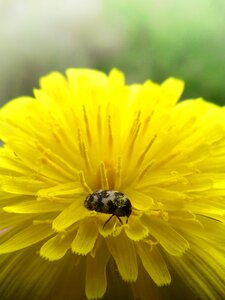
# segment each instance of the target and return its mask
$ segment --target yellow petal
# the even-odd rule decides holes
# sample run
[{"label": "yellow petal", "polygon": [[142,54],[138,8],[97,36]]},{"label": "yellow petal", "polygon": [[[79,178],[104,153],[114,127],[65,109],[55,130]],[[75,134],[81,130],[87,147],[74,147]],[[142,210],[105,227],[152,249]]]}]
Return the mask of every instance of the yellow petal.
[{"label": "yellow petal", "polygon": [[151,300],[149,299],[156,300],[162,300],[162,292],[149,276],[147,272],[145,271],[144,267],[143,267],[140,262],[138,270],[138,276],[137,281],[131,283],[132,292],[134,296],[134,299],[147,300]]},{"label": "yellow petal", "polygon": [[115,231],[116,225],[119,221],[118,220],[115,216],[105,225],[110,216],[110,215],[103,214],[99,214],[97,219],[98,225],[98,230],[100,234],[104,237],[106,237],[110,235]]},{"label": "yellow petal", "polygon": [[134,217],[130,217],[127,226],[125,227],[125,231],[127,235],[131,240],[138,241],[142,239],[147,236],[149,232],[147,228],[139,219],[139,218],[132,216]]},{"label": "yellow petal", "polygon": [[74,182],[63,183],[65,184],[59,184],[53,187],[42,189],[39,190],[38,193],[37,192],[39,198],[46,198],[51,197],[72,195],[77,194],[75,195],[80,194],[81,197],[84,196],[85,191],[84,190],[81,186],[80,182],[72,181]]},{"label": "yellow petal", "polygon": [[87,267],[85,285],[85,289],[86,295],[88,299],[95,299],[102,298],[105,293],[107,285],[106,272],[106,268],[110,255],[107,248],[106,247],[104,241],[103,244],[99,247],[97,252],[96,253],[95,258],[88,254],[87,261]]},{"label": "yellow petal", "polygon": [[[22,139],[14,138],[7,142],[22,161],[24,165],[33,170],[44,175],[45,177],[53,179],[56,182],[64,182],[65,179],[71,181],[74,179],[74,175],[68,167],[66,162],[61,159],[59,155],[57,155],[52,151],[44,146],[39,145],[36,141],[31,140],[27,140],[25,144]],[[31,157],[31,152],[32,154],[32,160]],[[44,188],[45,186],[41,187]]]},{"label": "yellow petal", "polygon": [[158,241],[166,251],[173,255],[178,256],[182,255],[188,248],[189,250],[189,244],[186,239],[185,239],[169,225],[165,222],[154,217],[143,216],[143,220],[146,225],[148,227],[150,234],[158,240]]},{"label": "yellow petal", "polygon": [[139,191],[134,190],[132,189],[128,189],[130,190],[125,190],[124,193],[130,200],[132,204],[132,206],[139,210],[146,210],[150,209],[153,205],[154,204],[153,199],[149,196]]},{"label": "yellow petal", "polygon": [[140,242],[136,244],[138,253],[145,269],[154,282],[159,286],[170,284],[171,280],[171,277],[166,264],[162,256],[159,251],[157,246],[152,246],[144,242]]},{"label": "yellow petal", "polygon": [[68,80],[72,87],[77,91],[79,87],[82,90],[88,89],[86,88],[90,86],[95,87],[96,89],[105,85],[108,83],[108,79],[106,75],[102,72],[95,70],[88,69],[82,68],[84,69],[79,68],[81,69],[68,69],[66,70],[66,74],[68,78]]},{"label": "yellow petal", "polygon": [[0,148],[0,162],[1,174],[4,174],[10,176],[16,175],[17,176],[21,176],[29,172],[28,168],[21,163],[16,156],[15,153],[14,153],[7,148]]},{"label": "yellow petal", "polygon": [[33,219],[36,215],[24,215],[10,214],[3,211],[1,212],[0,213],[0,230],[2,230],[6,228],[8,228],[12,226],[18,225],[18,224],[22,223],[26,224],[26,221]]},{"label": "yellow petal", "polygon": [[163,82],[160,87],[161,92],[161,96],[164,100],[164,101],[172,106],[173,105],[178,101],[183,91],[184,87],[184,82],[180,80],[173,78],[169,78]]},{"label": "yellow petal", "polygon": [[81,255],[85,255],[90,252],[93,248],[98,235],[98,231],[97,226],[93,218],[86,218],[85,220],[80,222],[79,228],[76,236],[72,243],[72,251],[76,253]]},{"label": "yellow petal", "polygon": [[204,229],[204,232],[199,232],[198,235],[206,240],[213,241],[216,243],[217,243],[217,245],[222,247],[222,249],[225,249],[225,233],[224,235],[225,229],[225,223],[219,222],[217,220],[208,218],[209,217],[202,216],[198,216],[198,219],[202,225]]},{"label": "yellow petal", "polygon": [[173,264],[174,268],[181,277],[184,278],[187,284],[192,286],[197,295],[199,295],[201,299],[211,299],[215,300],[220,299],[224,299],[225,295],[225,289],[224,291],[225,281],[225,272],[224,268],[225,262],[225,256],[224,247],[222,251],[218,251],[214,245],[210,245],[210,242],[205,242],[200,239],[193,239],[191,246],[191,250],[186,252],[182,257],[177,257],[169,256],[169,261]]},{"label": "yellow petal", "polygon": [[0,191],[0,213],[2,213],[4,207],[14,205],[19,203],[28,201],[35,198],[33,196],[25,195],[19,195],[19,196],[12,194],[8,194],[4,192],[2,194]]},{"label": "yellow petal", "polygon": [[71,246],[72,241],[74,237],[74,234],[57,234],[57,235],[50,239],[41,247],[40,251],[40,255],[50,261],[58,260],[62,258],[66,253],[67,251]]},{"label": "yellow petal", "polygon": [[53,230],[52,230],[50,225],[48,224],[33,224],[26,228],[26,229],[22,230],[0,245],[0,254],[7,253],[22,249],[29,246],[34,244],[40,241],[53,234]]},{"label": "yellow petal", "polygon": [[9,177],[6,179],[2,180],[0,184],[3,191],[14,194],[23,195],[34,195],[40,189],[45,187],[47,185],[39,180],[29,179],[26,177]]},{"label": "yellow petal", "polygon": [[125,82],[124,74],[122,72],[115,68],[114,68],[110,71],[109,75],[109,79],[111,86],[112,84],[112,89],[115,89],[116,87],[120,87],[119,88],[124,86]]},{"label": "yellow petal", "polygon": [[204,196],[202,196],[201,199],[193,199],[193,201],[189,201],[186,205],[186,208],[198,215],[208,216],[209,217],[223,221],[225,220],[225,205],[222,198],[218,198],[210,199],[204,198]]},{"label": "yellow petal", "polygon": [[91,213],[84,207],[83,202],[81,199],[75,199],[73,203],[62,211],[54,220],[52,225],[54,230],[58,231],[62,231],[76,222],[84,218]]},{"label": "yellow petal", "polygon": [[40,201],[34,200],[36,201],[30,201],[19,203],[18,205],[8,206],[3,208],[4,211],[11,213],[19,213],[23,214],[38,213],[52,212],[61,211],[65,208],[65,204],[61,203],[57,203],[45,201]]},{"label": "yellow petal", "polygon": [[125,234],[123,231],[120,234],[115,237],[107,237],[106,240],[107,246],[109,251],[113,257],[116,263],[121,276],[124,281],[135,281],[137,278],[138,273],[137,262],[136,254],[133,242],[129,240],[129,239]]},{"label": "yellow petal", "polygon": [[65,77],[60,73],[56,72],[52,72],[52,73],[48,75],[41,78],[40,80],[40,84],[42,91],[43,91],[53,99],[59,102],[59,104],[62,103],[64,103],[65,99],[66,99],[67,93],[65,92],[68,87],[67,84]]},{"label": "yellow petal", "polygon": [[11,119],[13,120],[15,117],[20,115],[21,114],[19,113],[24,114],[25,111],[29,111],[30,107],[34,104],[32,103],[35,102],[35,99],[30,97],[19,97],[9,102],[2,107],[0,111],[0,118],[4,120]]},{"label": "yellow petal", "polygon": [[[32,250],[28,248],[14,253],[1,256],[0,264],[1,274],[0,273],[1,286],[0,295],[1,299],[15,299],[15,297],[18,299],[26,299],[29,292],[29,295],[35,292],[33,299],[44,299],[48,298],[49,291],[49,287],[52,287],[52,283],[57,279],[56,265],[49,268],[49,262],[43,260],[37,253],[34,248],[32,252]],[[33,272],[34,270],[38,270],[38,272]]]},{"label": "yellow petal", "polygon": [[149,187],[149,192],[152,197],[155,201],[156,203],[159,202],[163,203],[165,209],[168,210],[175,210],[180,209],[184,207],[184,200],[188,197],[185,195],[186,194],[179,191],[175,191],[164,188],[155,187],[151,187],[150,189]]},{"label": "yellow petal", "polygon": [[184,218],[178,217],[180,212],[178,212],[176,217],[173,215],[169,215],[169,224],[173,226],[178,232],[187,232],[188,234],[203,235],[205,230],[205,229],[201,222],[200,223],[197,219],[191,218]]}]

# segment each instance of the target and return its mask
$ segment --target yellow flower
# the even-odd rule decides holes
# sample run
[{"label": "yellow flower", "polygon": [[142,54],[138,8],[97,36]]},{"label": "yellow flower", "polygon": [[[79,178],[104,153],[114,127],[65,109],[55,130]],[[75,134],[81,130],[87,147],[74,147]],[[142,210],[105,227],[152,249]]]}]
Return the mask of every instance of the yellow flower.
[{"label": "yellow flower", "polygon": [[[184,285],[194,292],[190,297],[199,295],[200,299],[224,299],[225,265],[225,109],[200,99],[177,102],[183,90],[183,82],[171,78],[159,85],[149,81],[142,84],[126,85],[122,73],[113,69],[108,76],[98,71],[83,69],[68,69],[65,76],[55,72],[41,79],[41,88],[34,91],[35,98],[22,97],[9,102],[0,110],[0,137],[4,144],[0,151],[0,230],[5,230],[0,236],[0,283],[0,299],[9,299],[98,299],[105,295],[105,299],[166,299],[175,291],[177,299],[181,299]],[[131,204],[130,213],[126,212],[128,200]],[[90,204],[84,206],[85,200]]]}]

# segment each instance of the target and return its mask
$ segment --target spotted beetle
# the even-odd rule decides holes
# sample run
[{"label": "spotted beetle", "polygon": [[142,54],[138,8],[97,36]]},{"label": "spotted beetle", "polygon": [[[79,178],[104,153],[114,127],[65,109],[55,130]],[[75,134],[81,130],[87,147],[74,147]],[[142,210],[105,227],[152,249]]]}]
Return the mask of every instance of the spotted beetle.
[{"label": "spotted beetle", "polygon": [[93,210],[97,212],[108,214],[112,214],[102,227],[104,228],[107,223],[111,220],[113,216],[116,216],[117,218],[120,222],[122,225],[122,220],[119,218],[125,216],[127,217],[126,224],[128,221],[128,219],[132,211],[132,206],[130,200],[121,192],[120,192],[113,190],[98,190],[88,195],[84,202],[84,206],[89,210]]}]

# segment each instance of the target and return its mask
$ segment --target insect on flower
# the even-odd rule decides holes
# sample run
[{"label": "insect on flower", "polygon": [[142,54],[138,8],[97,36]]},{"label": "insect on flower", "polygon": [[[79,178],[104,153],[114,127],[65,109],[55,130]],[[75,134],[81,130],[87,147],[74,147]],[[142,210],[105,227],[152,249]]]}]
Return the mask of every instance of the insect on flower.
[{"label": "insect on flower", "polygon": [[87,209],[96,211],[97,212],[108,214],[112,214],[110,217],[105,223],[103,227],[104,228],[107,223],[111,220],[113,216],[116,216],[122,225],[122,220],[119,218],[125,216],[127,217],[126,224],[128,221],[128,219],[132,211],[132,206],[130,200],[121,192],[116,191],[112,190],[98,190],[93,193],[88,195],[86,199],[85,200],[84,205]]}]

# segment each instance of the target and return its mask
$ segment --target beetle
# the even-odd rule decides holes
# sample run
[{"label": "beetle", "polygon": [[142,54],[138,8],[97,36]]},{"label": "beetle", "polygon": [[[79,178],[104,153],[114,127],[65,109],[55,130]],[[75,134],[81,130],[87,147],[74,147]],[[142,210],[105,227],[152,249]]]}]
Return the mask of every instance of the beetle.
[{"label": "beetle", "polygon": [[100,189],[87,196],[84,202],[84,206],[89,210],[107,214],[112,214],[102,227],[104,228],[107,223],[111,220],[113,216],[116,216],[119,221],[120,221],[121,225],[123,224],[121,219],[119,218],[125,216],[127,217],[126,223],[128,223],[128,219],[130,215],[132,212],[132,206],[130,201],[124,193],[113,190],[104,190]]}]

